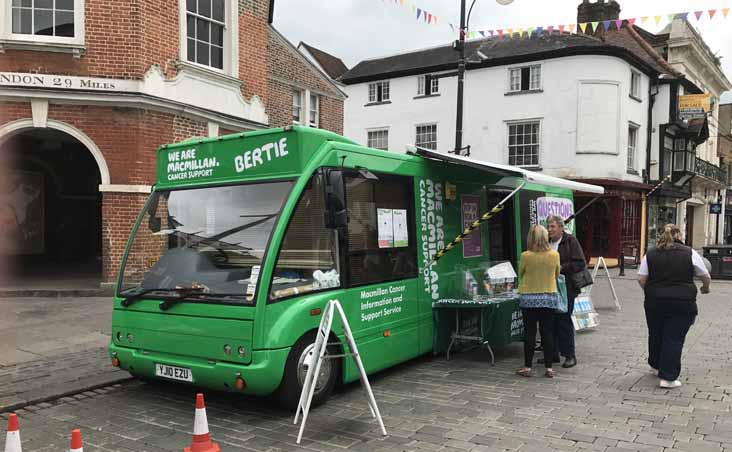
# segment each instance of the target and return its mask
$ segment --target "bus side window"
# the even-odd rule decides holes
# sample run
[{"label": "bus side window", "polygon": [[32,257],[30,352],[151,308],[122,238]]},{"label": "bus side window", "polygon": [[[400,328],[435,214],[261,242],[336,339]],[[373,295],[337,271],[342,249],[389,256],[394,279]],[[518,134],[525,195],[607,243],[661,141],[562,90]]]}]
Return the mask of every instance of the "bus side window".
[{"label": "bus side window", "polygon": [[379,174],[377,180],[369,179],[359,176],[347,176],[346,181],[346,197],[348,213],[348,226],[347,263],[350,287],[404,279],[416,277],[418,272],[417,261],[415,214],[413,192],[413,181],[411,177],[385,175]]},{"label": "bus side window", "polygon": [[336,244],[338,231],[325,228],[325,216],[324,183],[322,175],[315,174],[299,199],[297,206],[291,218],[281,245],[271,285],[270,300],[276,300],[314,291],[340,287],[340,275]]}]

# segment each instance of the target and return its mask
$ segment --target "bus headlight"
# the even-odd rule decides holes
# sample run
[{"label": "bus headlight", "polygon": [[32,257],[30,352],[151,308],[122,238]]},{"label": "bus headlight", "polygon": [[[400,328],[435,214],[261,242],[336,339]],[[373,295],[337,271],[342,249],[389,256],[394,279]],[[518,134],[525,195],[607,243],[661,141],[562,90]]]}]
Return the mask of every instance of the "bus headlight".
[{"label": "bus headlight", "polygon": [[238,353],[240,357],[244,357],[246,354],[246,350],[243,346],[239,346],[238,349]]},{"label": "bus headlight", "polygon": [[127,341],[130,343],[132,343],[134,339],[133,335],[131,334],[133,333],[128,333],[127,336]]},{"label": "bus headlight", "polygon": [[231,355],[232,349],[232,347],[228,344],[227,343],[224,347],[224,353],[227,355]]}]

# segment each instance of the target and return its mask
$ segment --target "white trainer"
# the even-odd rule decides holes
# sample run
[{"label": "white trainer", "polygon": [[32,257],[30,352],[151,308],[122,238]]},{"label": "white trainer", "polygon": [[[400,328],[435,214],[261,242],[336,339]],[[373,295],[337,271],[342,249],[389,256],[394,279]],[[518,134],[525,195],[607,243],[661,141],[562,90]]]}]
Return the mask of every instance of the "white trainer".
[{"label": "white trainer", "polygon": [[662,388],[666,388],[668,389],[677,388],[683,385],[682,384],[678,379],[673,381],[669,381],[661,379],[659,385]]}]

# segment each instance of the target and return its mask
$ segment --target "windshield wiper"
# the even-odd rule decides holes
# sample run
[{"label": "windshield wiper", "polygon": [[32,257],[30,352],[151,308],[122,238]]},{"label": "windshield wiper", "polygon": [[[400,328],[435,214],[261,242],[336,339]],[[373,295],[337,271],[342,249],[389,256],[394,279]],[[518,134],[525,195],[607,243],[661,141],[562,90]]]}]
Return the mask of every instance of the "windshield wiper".
[{"label": "windshield wiper", "polygon": [[173,299],[169,299],[162,301],[159,305],[160,310],[165,311],[169,309],[176,304],[193,295],[205,294],[203,287],[192,287],[188,288],[181,288],[177,289],[178,293],[178,297]]},{"label": "windshield wiper", "polygon": [[141,299],[146,295],[155,292],[172,292],[177,293],[179,298],[181,299],[189,296],[193,293],[201,292],[204,288],[153,288],[151,289],[146,289],[126,297],[122,300],[121,305],[124,307],[128,307],[135,302]]}]

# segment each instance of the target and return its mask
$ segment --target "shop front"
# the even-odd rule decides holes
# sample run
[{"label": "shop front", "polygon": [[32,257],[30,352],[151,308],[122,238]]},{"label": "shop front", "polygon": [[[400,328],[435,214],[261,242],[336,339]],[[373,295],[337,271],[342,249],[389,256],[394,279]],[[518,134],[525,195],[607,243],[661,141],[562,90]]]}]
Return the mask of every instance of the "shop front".
[{"label": "shop front", "polygon": [[619,258],[622,253],[628,261],[633,262],[640,259],[642,222],[642,193],[648,191],[650,187],[645,184],[612,180],[582,180],[591,184],[604,186],[606,190],[604,195],[600,199],[594,200],[594,196],[586,196],[581,193],[576,193],[576,209],[580,210],[589,203],[591,203],[583,213],[576,218],[575,233],[582,246],[587,258],[603,257],[611,263]]}]

